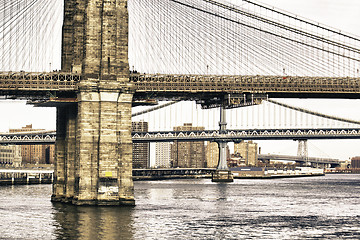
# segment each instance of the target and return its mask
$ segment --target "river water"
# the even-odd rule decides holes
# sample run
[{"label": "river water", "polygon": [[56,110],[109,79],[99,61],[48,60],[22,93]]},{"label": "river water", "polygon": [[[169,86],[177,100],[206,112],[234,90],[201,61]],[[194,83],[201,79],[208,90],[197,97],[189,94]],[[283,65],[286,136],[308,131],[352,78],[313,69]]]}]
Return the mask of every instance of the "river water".
[{"label": "river water", "polygon": [[136,207],[81,207],[50,202],[52,185],[0,186],[0,239],[191,239],[360,239],[360,175],[327,175],[322,177],[314,177],[283,179],[251,180],[236,179],[232,184],[211,183],[211,179],[150,181],[141,181],[135,182]]}]

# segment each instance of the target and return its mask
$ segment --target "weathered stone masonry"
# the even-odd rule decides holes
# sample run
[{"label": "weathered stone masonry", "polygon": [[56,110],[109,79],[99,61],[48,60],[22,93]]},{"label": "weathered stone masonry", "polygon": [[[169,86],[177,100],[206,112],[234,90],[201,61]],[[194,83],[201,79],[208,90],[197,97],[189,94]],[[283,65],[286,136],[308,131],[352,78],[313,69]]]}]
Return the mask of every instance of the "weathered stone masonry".
[{"label": "weathered stone masonry", "polygon": [[76,105],[57,107],[57,116],[56,169],[52,200],[68,202],[81,205],[134,205],[134,198],[132,176],[131,106],[132,100],[132,87],[129,82],[128,49],[128,23],[127,0],[65,0],[62,54],[62,70],[76,72],[82,74]]}]

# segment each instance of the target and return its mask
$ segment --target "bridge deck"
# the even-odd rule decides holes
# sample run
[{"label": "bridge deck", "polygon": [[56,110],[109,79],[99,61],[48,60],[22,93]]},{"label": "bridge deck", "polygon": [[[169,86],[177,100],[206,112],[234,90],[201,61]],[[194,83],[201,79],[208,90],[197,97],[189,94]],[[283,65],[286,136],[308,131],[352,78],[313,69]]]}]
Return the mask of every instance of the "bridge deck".
[{"label": "bridge deck", "polygon": [[[262,140],[307,139],[360,139],[360,128],[347,128],[337,129],[325,128],[323,129],[248,129],[228,130],[224,133],[221,133],[217,130],[185,131],[173,131],[151,132],[132,132],[132,138],[133,142],[160,142],[183,141],[218,141],[239,142],[243,140]],[[56,137],[56,133],[53,131],[43,131],[45,132],[23,133],[0,133],[0,144],[48,144],[55,143]]]},{"label": "bridge deck", "polygon": [[0,94],[23,95],[42,95],[48,91],[75,91],[77,88],[77,83],[80,79],[80,76],[76,74],[59,72],[45,73],[38,73],[16,72],[0,72]]},{"label": "bridge deck", "polygon": [[[130,73],[130,79],[136,93],[141,96],[150,92],[156,97],[173,97],[192,94],[197,94],[199,99],[209,93],[213,94],[234,93],[265,93],[272,97],[322,97],[327,96],[353,98],[360,98],[360,78],[340,77],[310,77],[288,76],[262,76],[208,75],[172,75],[150,74],[144,74]],[[78,82],[82,79],[79,74],[60,72],[42,73],[10,72],[0,72],[0,95],[31,96],[42,96],[49,92],[54,92],[74,94],[78,89]]]},{"label": "bridge deck", "polygon": [[259,76],[207,75],[132,75],[131,80],[134,84],[137,92],[145,92],[149,91],[156,92],[179,92],[188,93],[199,92],[214,93],[212,92],[239,93],[247,92],[256,93],[356,93],[360,93],[359,78],[311,77],[281,76]]}]

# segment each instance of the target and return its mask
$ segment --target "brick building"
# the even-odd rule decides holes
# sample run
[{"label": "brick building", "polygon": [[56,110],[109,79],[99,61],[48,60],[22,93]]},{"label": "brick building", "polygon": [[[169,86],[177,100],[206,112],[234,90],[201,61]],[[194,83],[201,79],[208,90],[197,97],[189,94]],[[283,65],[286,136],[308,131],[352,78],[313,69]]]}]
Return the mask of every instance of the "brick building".
[{"label": "brick building", "polygon": [[219,148],[217,143],[215,142],[208,142],[205,148],[206,156],[206,167],[211,168],[216,168],[218,164],[219,154]]},{"label": "brick building", "polygon": [[21,146],[17,145],[8,145],[6,146],[0,145],[0,164],[1,166],[5,166],[20,167],[22,162],[21,155]]},{"label": "brick building", "polygon": [[242,159],[244,159],[246,167],[247,166],[258,166],[258,144],[251,141],[245,142],[246,141],[242,141],[242,142],[234,144],[234,154],[238,154]]},{"label": "brick building", "polygon": [[[34,145],[22,145],[21,147],[21,151],[22,163],[25,164],[29,163],[32,164],[53,164],[54,162],[55,146],[54,144],[42,145],[38,145],[32,144]],[[32,124],[26,126],[19,129],[10,129],[9,131],[10,133],[25,132],[42,131],[45,129],[34,129],[32,128]]]},{"label": "brick building", "polygon": [[[204,167],[211,168],[217,168],[218,163],[219,159],[219,148],[218,143],[214,142],[207,142],[206,147],[205,145],[206,166]],[[228,146],[227,145],[226,152],[226,157],[228,164],[229,167],[230,165],[229,166],[230,157],[230,150]]]},{"label": "brick building", "polygon": [[[150,154],[149,156],[150,148],[150,144],[148,143],[133,143],[133,168],[148,168],[150,165]],[[142,121],[138,121],[140,122],[132,122],[132,131],[141,132],[147,132],[148,130],[148,122]]]},{"label": "brick building", "polygon": [[[172,153],[173,167],[188,168],[201,168],[205,167],[205,146],[203,141],[199,141],[185,142],[174,141],[172,148]],[[182,126],[174,127],[174,131],[189,131],[198,130],[200,131],[206,129],[203,127],[193,127],[191,123],[186,123]]]},{"label": "brick building", "polygon": [[159,142],[155,143],[155,167],[163,168],[167,168],[171,167],[171,143],[169,142]]},{"label": "brick building", "polygon": [[360,168],[360,156],[356,156],[356,157],[351,158],[351,168]]}]

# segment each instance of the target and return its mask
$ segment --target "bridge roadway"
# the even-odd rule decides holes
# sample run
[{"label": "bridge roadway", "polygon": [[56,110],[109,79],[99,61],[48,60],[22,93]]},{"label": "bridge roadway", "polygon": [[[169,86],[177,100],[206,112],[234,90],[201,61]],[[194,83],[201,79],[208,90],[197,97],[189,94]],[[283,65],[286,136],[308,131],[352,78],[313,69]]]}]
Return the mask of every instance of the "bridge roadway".
[{"label": "bridge roadway", "polygon": [[[318,98],[327,97],[350,98],[360,98],[360,78],[340,77],[311,77],[289,76],[265,76],[215,75],[180,75],[148,74],[130,73],[130,84],[124,84],[123,89],[132,89],[135,93],[134,98],[139,99],[151,97],[151,98],[166,99],[174,98],[183,99],[205,99],[216,96],[226,94],[260,93],[266,94],[270,97],[309,97]],[[82,78],[80,74],[62,72],[40,73],[16,72],[0,72],[0,95],[16,96],[21,97],[43,97],[51,93],[58,96],[65,97],[75,97],[78,90],[78,84]]]},{"label": "bridge roadway", "polygon": [[[161,142],[182,141],[216,141],[239,142],[243,140],[280,140],[319,139],[360,139],[360,128],[351,128],[335,129],[328,128],[324,129],[264,129],[232,130],[228,130],[223,133],[218,130],[186,131],[137,132],[132,132],[132,138],[133,142]],[[55,143],[56,137],[56,131],[40,131],[38,132],[3,133],[0,133],[0,144],[16,144],[20,145],[25,144],[51,144]]]}]

